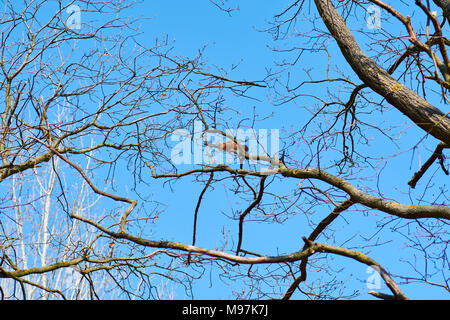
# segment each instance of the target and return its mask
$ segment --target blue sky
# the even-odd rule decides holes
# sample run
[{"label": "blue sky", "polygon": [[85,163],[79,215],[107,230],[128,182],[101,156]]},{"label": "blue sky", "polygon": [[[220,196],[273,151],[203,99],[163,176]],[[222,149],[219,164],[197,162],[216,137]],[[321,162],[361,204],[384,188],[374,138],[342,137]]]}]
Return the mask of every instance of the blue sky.
[{"label": "blue sky", "polygon": [[[299,51],[278,52],[272,48],[284,49],[309,45],[303,33],[312,36],[310,18],[319,28],[324,28],[312,1],[306,2],[302,17],[284,40],[274,42],[270,33],[262,31],[269,27],[273,17],[289,5],[291,1],[261,1],[251,0],[230,2],[229,6],[239,6],[230,15],[220,10],[209,1],[153,0],[140,3],[120,14],[148,18],[139,22],[140,28],[139,43],[152,48],[156,38],[169,40],[172,44],[171,55],[192,57],[202,53],[208,72],[217,74],[226,69],[228,78],[251,81],[264,80],[269,71],[283,70],[279,79],[294,87],[302,81],[323,79],[326,73],[328,57],[325,51],[304,52],[294,66],[280,66],[281,62],[294,60]],[[390,133],[401,138],[394,143],[379,133],[377,127],[364,131],[370,143],[363,144],[356,141],[359,153],[372,157],[375,168],[368,166],[354,174],[361,179],[352,181],[358,187],[369,187],[367,192],[376,195],[378,191],[385,196],[402,202],[416,204],[415,199],[423,194],[424,201],[443,201],[442,194],[448,194],[448,179],[437,166],[432,167],[413,193],[406,184],[437,143],[428,137],[418,148],[413,148],[425,134],[396,110],[383,103],[384,113],[371,110],[372,105],[363,102],[358,106],[368,111],[359,118],[377,126],[398,126]],[[253,112],[262,119],[254,124],[257,129],[278,129],[280,133],[280,148],[286,148],[289,157],[300,162],[316,149],[317,144],[307,145],[296,133],[304,126],[320,103],[313,95],[326,99],[326,93],[339,93],[341,98],[350,95],[341,82],[334,85],[306,85],[297,92],[304,95],[280,105],[276,99],[293,93],[280,90],[278,97],[270,88],[251,88],[247,93],[251,98],[240,97],[224,92],[225,105],[238,111],[223,126],[237,127],[241,119],[251,117]],[[423,267],[423,257],[401,232],[411,229],[421,233],[420,226],[409,221],[391,220],[389,216],[376,211],[367,211],[357,206],[357,210],[347,210],[330,227],[334,232],[331,238],[319,237],[318,241],[363,251],[394,274],[406,274],[404,259],[416,260],[419,267]],[[161,215],[144,236],[154,239],[169,240],[190,244],[192,240],[192,228],[195,205],[209,175],[199,183],[194,176],[189,176],[170,184],[161,179],[152,179],[149,170],[144,171],[148,184],[138,185],[137,190],[160,204]],[[243,249],[271,256],[290,253],[303,248],[302,236],[309,236],[313,226],[330,213],[332,206],[324,205],[308,209],[308,203],[300,203],[281,216],[282,220],[275,223],[255,212],[249,215],[245,228]],[[250,199],[241,199],[227,189],[226,180],[213,185],[204,195],[198,218],[197,246],[213,249],[224,247],[227,251],[237,246],[238,222],[229,218],[248,207]],[[307,284],[317,285],[321,282],[335,281],[336,293],[345,285],[345,295],[357,291],[356,299],[372,299],[365,282],[370,275],[366,266],[347,258],[321,254],[319,259],[308,275]],[[192,291],[186,292],[183,286],[168,284],[176,299],[233,299],[233,292],[245,293],[249,284],[242,279],[232,282],[224,278],[220,268],[207,266],[201,278],[195,282]],[[274,195],[289,195],[294,198],[300,182],[295,179],[283,179],[271,177],[264,200],[267,211],[279,201]],[[325,41],[331,59],[330,78],[347,75],[358,85],[361,81],[354,75],[339,51],[334,41]],[[370,54],[382,49],[376,45],[371,46],[363,10],[359,9],[349,23],[356,38],[364,44],[364,50]],[[443,290],[436,287],[399,283],[409,298],[434,299],[448,298]],[[136,198],[131,186],[134,182],[130,172],[118,166],[114,192]],[[331,147],[320,157],[321,167],[332,166],[337,154]],[[392,35],[405,33],[384,14],[381,21]],[[263,289],[275,292],[272,297],[283,295],[290,283],[277,279],[281,285]],[[120,205],[104,199],[99,203],[98,212],[117,209]],[[362,248],[367,237],[385,245]],[[274,273],[278,266],[254,266],[263,272],[265,268]],[[439,100],[431,96],[431,102],[444,110],[446,106]],[[426,183],[432,174],[435,187],[428,191]],[[315,125],[325,127],[330,123],[321,117]],[[195,165],[180,165],[177,169],[181,171],[192,169]],[[382,102],[376,95],[366,95],[374,101]],[[305,297],[297,292],[292,299],[300,299]],[[94,172],[100,178],[104,172],[100,169]],[[380,292],[389,292],[383,282]],[[329,173],[341,175],[335,167]],[[245,275],[249,266],[244,266],[240,269]],[[155,285],[159,284],[160,278],[155,277]],[[244,124],[248,127],[252,121],[246,120]],[[227,177],[224,173],[215,177]],[[330,267],[335,273],[328,273]],[[125,159],[119,164],[126,165]]]},{"label": "blue sky", "polygon": [[[239,63],[237,68],[230,73],[229,77],[240,80],[260,80],[266,76],[266,69],[290,55],[275,52],[268,47],[273,45],[271,34],[257,31],[267,28],[273,16],[290,2],[284,1],[247,1],[239,3],[239,10],[233,12],[231,17],[206,1],[147,1],[136,11],[152,19],[142,23],[142,40],[151,43],[155,37],[167,36],[174,41],[174,53],[186,56],[195,55],[205,45],[204,56],[213,73],[215,66],[226,69]],[[368,146],[361,146],[361,150],[367,150],[372,156],[387,157],[380,160],[382,183],[379,189],[387,195],[408,203],[408,187],[406,183],[418,168],[418,155],[411,149],[423,134],[417,128],[410,128],[398,143],[398,148],[383,137],[377,136],[375,131],[368,133],[375,138]],[[336,230],[336,244],[356,245],[361,238],[376,234],[380,242],[392,242],[380,248],[374,247],[369,255],[395,274],[402,274],[404,266],[400,260],[410,255],[413,250],[408,249],[409,244],[397,234],[391,233],[387,227],[378,234],[377,216],[386,216],[372,211],[367,214],[349,211],[345,213],[344,218],[334,222],[331,228]],[[193,179],[188,177],[174,184],[174,193],[166,186],[161,193],[162,181],[152,181],[151,187],[157,199],[170,204],[153,230],[155,237],[190,243],[194,208],[204,184],[192,183]],[[305,217],[294,216],[279,224],[249,222],[246,226],[245,248],[266,254],[289,253],[302,247],[301,236],[307,236],[311,230],[307,225]],[[235,199],[217,185],[214,190],[206,192],[199,215],[197,245],[215,249],[222,241],[222,232],[229,233],[236,241],[237,225],[225,217],[232,211],[245,208],[248,204]],[[298,129],[309,119],[310,114],[302,107],[316,102],[305,97],[280,106],[273,105],[268,92],[260,88],[251,90],[252,95],[260,101],[229,97],[228,103],[246,113],[255,107],[258,114],[274,114],[271,118],[257,125],[268,128],[278,128],[286,134],[291,128]],[[366,266],[345,258],[333,257],[331,263],[336,271],[343,267],[349,290],[361,290],[361,299],[372,298],[367,292],[365,281],[369,275]],[[201,279],[194,288],[194,299],[217,299],[232,298],[230,291],[239,289],[224,285],[218,278],[220,272],[215,270]],[[326,66],[327,56],[323,53],[304,54],[299,63],[290,70],[293,81],[305,80],[305,74],[302,69],[313,68],[315,76],[320,77]],[[401,287],[410,298],[435,299],[445,298],[445,292],[435,288],[411,284]],[[366,115],[369,121],[375,116],[377,121],[383,120],[390,124],[412,127],[408,120],[395,110],[387,110],[385,114]],[[344,61],[335,44],[331,40],[329,49],[332,54],[332,63],[337,65],[346,74],[351,74],[354,81],[359,82]],[[291,191],[299,181],[293,180],[277,180],[272,191]],[[307,218],[317,222],[329,213],[329,208],[323,208]],[[309,282],[323,277],[323,281],[328,280],[325,270],[315,273],[309,273]],[[364,19],[360,17],[358,21],[352,20],[355,29],[364,30]],[[445,176],[439,171],[434,182],[445,186]],[[176,298],[182,299],[187,298],[182,288],[176,288]],[[367,183],[376,189],[377,179],[373,177]],[[286,42],[291,45],[299,38],[291,36]],[[357,38],[367,42],[365,35],[355,32]],[[428,152],[420,146],[422,162]],[[392,24],[391,33],[400,32],[396,24]],[[385,156],[402,151],[400,155],[392,159]],[[311,17],[317,14],[315,8],[311,6]],[[383,284],[382,292],[389,291]],[[281,293],[287,288],[279,288]],[[299,294],[293,298],[302,298]],[[301,31],[301,23],[297,28]],[[326,242],[322,237],[318,240]]]}]

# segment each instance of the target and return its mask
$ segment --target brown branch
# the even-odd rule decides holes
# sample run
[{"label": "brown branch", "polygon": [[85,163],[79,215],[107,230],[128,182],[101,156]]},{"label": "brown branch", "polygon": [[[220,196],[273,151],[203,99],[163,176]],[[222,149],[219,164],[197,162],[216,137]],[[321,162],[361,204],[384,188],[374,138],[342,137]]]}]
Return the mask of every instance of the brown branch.
[{"label": "brown branch", "polygon": [[392,279],[383,267],[371,258],[359,252],[344,248],[321,243],[315,243],[305,238],[304,241],[309,246],[304,250],[285,255],[271,256],[244,257],[230,254],[222,251],[208,249],[190,245],[183,244],[178,242],[166,241],[158,241],[146,239],[123,232],[118,233],[111,231],[92,220],[73,214],[70,216],[89,224],[112,237],[119,239],[125,239],[140,245],[149,247],[171,249],[191,253],[195,253],[221,259],[240,264],[259,264],[278,263],[295,262],[306,258],[317,252],[328,253],[334,254],[351,258],[355,260],[370,266],[376,266],[380,272],[381,276],[389,288],[398,299],[407,299],[407,298]]},{"label": "brown branch", "polygon": [[53,264],[41,267],[13,270],[15,271],[8,271],[0,267],[0,278],[15,278],[22,277],[33,274],[40,274],[45,273],[56,270],[61,268],[68,267],[79,264],[80,262],[84,261],[85,257],[79,257],[81,258],[76,258],[69,261],[63,261],[57,262]]},{"label": "brown branch", "polygon": [[196,233],[197,221],[198,213],[202,199],[204,194],[208,188],[212,181],[214,176],[214,172],[211,172],[211,173],[210,177],[205,186],[200,194],[195,210],[194,217],[193,236],[192,246],[193,245],[195,245],[196,239]]},{"label": "brown branch", "polygon": [[[283,166],[277,169],[274,173],[279,174],[285,177],[289,177],[301,179],[317,179],[335,187],[345,192],[350,198],[352,202],[361,204],[370,208],[379,210],[401,218],[409,219],[430,218],[441,218],[450,220],[450,207],[443,205],[407,205],[382,199],[363,192],[344,179],[333,175],[325,171],[316,168],[298,169],[287,168]],[[153,167],[149,165],[152,171],[153,178],[178,178],[192,174],[197,173],[217,172],[221,171],[239,175],[247,175],[263,177],[267,174],[257,171],[238,169],[234,169],[226,165],[221,165],[213,167],[200,168],[177,174],[170,174],[156,175],[153,170]]]},{"label": "brown branch", "polygon": [[[192,245],[195,245],[196,241],[196,240],[197,220],[199,208],[204,194],[208,188],[213,179],[214,175],[214,172],[211,172],[210,177],[202,191],[199,196],[199,198],[197,202],[194,214],[193,232],[193,236]],[[189,264],[191,260],[191,256],[190,252],[187,259],[187,263]]]},{"label": "brown branch", "polygon": [[449,65],[449,59],[447,51],[445,46],[445,42],[444,37],[442,33],[442,30],[436,16],[432,14],[431,13],[427,8],[420,0],[416,0],[416,4],[422,9],[427,16],[432,22],[435,30],[435,36],[438,40],[438,43],[439,47],[443,60],[442,68],[441,71],[443,74],[445,80],[448,81],[450,78],[448,71]]},{"label": "brown branch", "polygon": [[[325,229],[329,225],[338,217],[340,213],[346,210],[351,207],[354,203],[349,199],[347,199],[338,206],[326,217],[321,221],[306,240],[303,249],[305,249],[310,246]],[[300,271],[301,273],[299,277],[297,277],[288,289],[282,299],[283,300],[289,300],[297,287],[302,282],[306,280],[307,276],[307,272],[306,267],[308,262],[308,258],[306,258],[301,261],[300,266]]]},{"label": "brown branch", "polygon": [[377,292],[373,291],[369,291],[368,293],[378,298],[385,300],[395,300],[396,298],[395,296],[387,294]]},{"label": "brown branch", "polygon": [[252,209],[260,203],[262,199],[262,197],[264,193],[264,184],[267,177],[268,176],[263,176],[261,179],[259,192],[257,196],[254,200],[239,217],[239,229],[238,242],[236,251],[236,255],[238,255],[241,250],[242,241],[243,235],[243,226],[244,220],[248,213],[250,213]]},{"label": "brown branch", "polygon": [[108,235],[117,239],[124,239],[143,246],[155,248],[162,248],[183,251],[189,253],[194,253],[201,254],[216,258],[227,260],[231,262],[242,264],[265,264],[270,263],[291,262],[300,260],[309,255],[314,254],[314,248],[304,251],[300,251],[285,255],[271,256],[247,257],[239,256],[216,250],[211,250],[196,246],[184,244],[178,242],[168,241],[162,241],[145,239],[140,237],[134,236],[125,232],[114,232],[102,226],[98,223],[90,219],[73,214],[72,213],[71,217],[91,225]]},{"label": "brown branch", "polygon": [[293,177],[301,179],[317,179],[327,183],[345,192],[349,195],[351,200],[355,203],[359,203],[368,207],[375,209],[406,219],[431,218],[441,218],[450,220],[450,207],[443,205],[407,205],[389,201],[363,192],[355,187],[344,179],[332,175],[322,170],[314,168],[302,169],[297,169],[281,168],[277,171],[286,177]]},{"label": "brown branch", "polygon": [[434,162],[437,159],[441,160],[440,161],[441,167],[446,175],[450,174],[444,166],[443,161],[444,158],[442,153],[444,148],[450,148],[450,146],[446,145],[446,144],[441,142],[437,146],[435,150],[428,160],[424,163],[422,167],[414,174],[412,178],[408,183],[408,184],[411,188],[415,188],[415,187],[417,183]]},{"label": "brown branch", "polygon": [[[358,77],[373,90],[382,96],[392,105],[410,119],[423,130],[437,139],[450,145],[450,117],[432,105],[413,91],[397,81],[387,72],[379,66],[362,51],[343,19],[335,8],[330,0],[315,0],[315,3],[321,17],[328,29],[336,41],[343,55]],[[409,29],[408,19],[397,15],[407,26],[410,33],[410,39],[414,42],[414,35],[413,30]],[[382,1],[372,1],[379,4]],[[392,14],[396,14],[392,9]],[[421,45],[419,42],[414,44]]]},{"label": "brown branch", "polygon": [[378,263],[369,257],[359,252],[339,247],[321,244],[317,244],[318,251],[323,252],[331,253],[351,258],[372,267],[376,267],[377,271],[378,271],[388,287],[394,295],[396,299],[408,300],[407,296],[401,291],[401,290],[385,269]]},{"label": "brown branch", "polygon": [[448,23],[450,24],[450,1],[448,0],[433,0],[433,1],[436,5],[442,9],[443,13],[443,14],[446,18]]},{"label": "brown branch", "polygon": [[[51,146],[47,146],[51,152],[56,155],[65,162],[76,170],[82,177],[94,192],[95,193],[107,197],[116,201],[129,203],[129,207],[127,208],[122,216],[120,226],[121,231],[124,232],[125,228],[126,220],[128,216],[133,210],[136,207],[137,203],[136,201],[123,197],[111,194],[102,190],[98,189],[90,180],[84,172],[83,169],[65,157],[55,149]],[[35,138],[35,139],[45,145],[45,143]]]}]

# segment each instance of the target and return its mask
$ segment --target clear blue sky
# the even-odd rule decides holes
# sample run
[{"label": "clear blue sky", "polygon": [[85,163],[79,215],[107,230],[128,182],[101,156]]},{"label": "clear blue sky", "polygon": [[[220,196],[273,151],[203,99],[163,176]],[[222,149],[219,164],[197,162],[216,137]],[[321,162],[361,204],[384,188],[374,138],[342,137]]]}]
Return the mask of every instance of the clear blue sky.
[{"label": "clear blue sky", "polygon": [[[126,14],[152,18],[140,22],[141,26],[139,40],[150,47],[154,44],[155,38],[167,38],[174,41],[172,54],[190,57],[197,55],[200,49],[206,46],[203,54],[213,74],[218,67],[228,70],[239,64],[227,77],[234,79],[252,81],[265,79],[267,69],[286,58],[292,58],[293,54],[274,52],[270,47],[274,45],[270,33],[260,31],[267,28],[274,15],[282,11],[291,1],[263,1],[249,0],[229,3],[240,8],[230,16],[207,1],[173,1],[153,0],[140,2]],[[375,139],[367,146],[361,146],[359,150],[379,159],[380,181],[373,175],[373,171],[361,172],[360,176],[368,176],[365,182],[368,186],[404,203],[410,203],[407,182],[418,168],[418,152],[410,150],[423,134],[414,127],[408,129],[396,146],[373,130],[366,133]],[[389,227],[398,227],[398,221],[379,232],[379,221],[387,222],[386,215],[375,212],[347,211],[330,226],[335,232],[334,244],[350,248],[366,244],[362,239],[373,236],[381,242],[390,242],[382,247],[375,247],[367,254],[394,274],[403,274],[405,265],[399,262],[403,259],[410,258],[414,251],[400,234],[391,232]],[[151,193],[153,198],[167,205],[161,217],[153,227],[151,238],[191,243],[194,208],[204,184],[194,182],[192,177],[186,177],[168,187],[162,180],[152,180],[148,171],[149,186],[141,186],[146,193]],[[244,246],[246,250],[268,255],[291,253],[300,249],[303,245],[301,237],[309,235],[312,229],[308,224],[309,220],[317,223],[330,212],[330,207],[323,207],[307,217],[301,215],[291,216],[281,224],[250,221],[245,225]],[[262,88],[254,88],[248,92],[254,99],[248,99],[226,95],[228,105],[242,112],[242,117],[249,115],[255,110],[260,117],[272,115],[266,120],[257,124],[258,128],[279,129],[281,141],[288,141],[288,134],[301,128],[311,115],[304,107],[310,108],[318,101],[307,97],[300,98],[280,106],[273,105],[271,92]],[[236,246],[238,223],[227,218],[233,211],[245,209],[249,203],[237,199],[217,183],[214,188],[205,194],[199,214],[197,232],[197,245],[211,250],[221,246],[224,233],[229,235],[228,249]],[[328,255],[328,263],[336,270],[343,268],[337,281],[345,280],[346,292],[359,290],[361,299],[372,299],[365,284],[368,275],[366,266],[350,259]],[[195,299],[233,299],[232,292],[245,290],[246,284],[239,281],[237,286],[230,282],[222,283],[219,269],[214,267],[210,275],[209,268],[192,290]],[[311,75],[316,79],[323,78],[327,62],[327,54],[320,53],[305,53],[296,65],[288,70],[293,84],[307,79],[304,70],[311,69]],[[410,298],[433,299],[448,298],[442,289],[412,284],[399,285]],[[389,124],[410,127],[410,122],[395,110],[389,110],[381,116],[369,114],[365,116],[367,121],[377,123],[384,120]],[[329,45],[332,65],[336,65],[356,83],[361,83],[352,73],[332,40]],[[300,181],[293,179],[276,180],[268,190],[277,194],[291,193]],[[333,276],[323,270],[309,273],[307,282],[332,280]],[[305,87],[305,93],[325,96],[325,86]],[[289,156],[301,159],[303,150],[309,146],[295,146],[289,150]],[[174,286],[175,299],[190,299],[182,286]],[[119,190],[133,183],[127,173],[118,179]],[[438,171],[433,182],[446,188],[447,177]],[[291,36],[284,42],[277,43],[285,49],[285,43],[294,47],[301,37]],[[350,21],[355,29],[365,30],[363,17]],[[317,12],[312,2],[305,1],[306,13],[310,8],[311,18],[317,17]],[[307,22],[296,24],[297,32],[306,32],[311,25]],[[427,157],[429,151],[421,147],[419,151],[422,160]],[[333,153],[323,157],[323,164],[333,161]],[[330,77],[338,77],[337,68],[331,68]],[[281,295],[286,291],[286,287],[274,288]],[[363,34],[355,33],[358,39],[369,41]],[[401,32],[393,23],[391,33]],[[189,165],[180,166],[179,171],[191,169]],[[379,291],[389,293],[384,283]],[[320,237],[318,242],[327,242],[326,238]],[[269,202],[273,200],[269,195],[264,199]],[[418,262],[423,258],[418,251]],[[432,101],[439,107],[441,101]],[[316,19],[316,23],[322,27],[321,21]],[[303,297],[297,293],[294,299]],[[381,100],[373,95],[376,102]],[[394,158],[388,157],[399,152]]]},{"label": "clear blue sky", "polygon": [[[290,1],[243,1],[239,3],[239,10],[233,12],[231,17],[206,1],[171,1],[153,0],[140,4],[135,12],[153,18],[142,23],[142,39],[151,45],[155,37],[167,36],[174,41],[174,53],[186,56],[196,55],[199,49],[206,45],[204,54],[213,73],[215,66],[229,70],[233,65],[241,64],[231,73],[229,77],[240,80],[260,80],[266,76],[266,67],[272,67],[276,61],[280,61],[286,56],[272,51],[268,46],[274,44],[269,33],[256,31],[267,28],[267,23]],[[407,248],[409,244],[397,234],[389,232],[389,226],[377,235],[377,212],[365,214],[349,211],[344,214],[345,219],[338,219],[331,227],[336,230],[336,243],[351,247],[361,242],[361,238],[376,234],[380,242],[396,240],[380,249],[374,247],[369,255],[394,273],[401,274],[404,270],[400,260],[414,252]],[[173,192],[166,186],[163,190],[161,181],[152,182],[151,187],[156,199],[169,204],[159,223],[155,225],[153,237],[190,243],[194,209],[203,184],[193,183],[188,177],[174,185],[175,201]],[[267,254],[289,253],[299,249],[302,245],[301,237],[309,234],[311,230],[303,216],[287,219],[283,224],[250,222],[246,224],[245,249]],[[234,210],[243,209],[249,204],[237,201],[218,186],[214,190],[206,193],[199,215],[197,245],[212,249],[220,244],[222,231],[229,232],[236,242],[237,222],[230,221],[224,215]],[[284,128],[299,129],[307,120],[309,115],[301,106],[314,103],[312,99],[300,99],[281,106],[273,106],[265,89],[255,89],[250,92],[260,101],[229,97],[229,104],[248,114],[254,106],[260,115],[273,113],[273,117],[258,126],[268,128],[278,128],[283,132]],[[392,159],[380,160],[382,171],[381,191],[409,204],[406,183],[417,169],[417,153],[410,167],[413,152],[409,150]],[[347,288],[361,291],[361,299],[371,298],[365,285],[367,277],[366,266],[351,260],[334,256],[332,264],[335,270],[344,267]],[[220,270],[215,269],[211,276],[207,273],[194,287],[194,299],[221,299],[232,298],[231,291],[246,288],[229,288],[219,280]],[[400,142],[401,146],[398,150],[380,136],[365,149],[372,155],[384,156],[411,148],[422,134],[412,127]],[[322,53],[306,55],[291,71],[293,81],[305,80],[303,69],[314,68],[313,74],[320,78],[328,58]],[[443,290],[411,284],[400,286],[410,298],[434,299],[446,298]],[[329,43],[333,63],[337,63],[344,73],[352,74],[334,43]],[[384,120],[408,126],[410,122],[395,111],[388,111]],[[275,184],[272,191],[285,191],[295,187],[298,181],[290,180]],[[322,212],[317,212],[308,218],[317,223],[330,211],[325,207]],[[315,274],[310,272],[308,282],[323,276],[323,282],[331,278],[322,271]],[[181,287],[175,289],[177,299],[188,298]],[[445,175],[437,173],[435,183],[445,185]],[[366,182],[376,189],[378,179]],[[311,2],[311,16],[318,14]],[[297,37],[290,37],[289,42],[293,46]],[[383,283],[382,292],[389,292]],[[422,162],[427,152],[422,150]],[[354,21],[355,26],[365,21]],[[392,33],[399,30],[393,25]],[[359,83],[355,75],[351,79]],[[280,288],[281,293],[287,288]],[[318,240],[326,242],[322,237]],[[302,297],[296,294],[294,298]]]}]

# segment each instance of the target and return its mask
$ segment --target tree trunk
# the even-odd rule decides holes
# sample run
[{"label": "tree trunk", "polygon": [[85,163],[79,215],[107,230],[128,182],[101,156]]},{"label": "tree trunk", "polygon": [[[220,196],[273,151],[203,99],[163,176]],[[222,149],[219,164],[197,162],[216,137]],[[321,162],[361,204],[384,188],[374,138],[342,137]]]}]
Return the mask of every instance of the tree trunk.
[{"label": "tree trunk", "polygon": [[330,32],[337,42],[343,55],[359,78],[373,90],[385,98],[393,106],[409,118],[417,125],[425,131],[437,139],[450,145],[450,120],[449,116],[430,104],[416,93],[403,85],[390,76],[385,70],[378,66],[375,62],[362,52],[356,41],[340,15],[333,5],[330,0],[315,0],[315,3],[322,19]]}]

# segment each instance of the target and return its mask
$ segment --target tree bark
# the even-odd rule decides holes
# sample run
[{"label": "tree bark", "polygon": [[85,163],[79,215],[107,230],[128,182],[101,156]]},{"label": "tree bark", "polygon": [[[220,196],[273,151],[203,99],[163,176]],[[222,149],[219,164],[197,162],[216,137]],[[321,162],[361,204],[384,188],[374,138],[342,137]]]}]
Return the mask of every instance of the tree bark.
[{"label": "tree bark", "polygon": [[315,3],[321,17],[328,29],[337,42],[343,55],[359,78],[373,90],[382,96],[392,105],[425,131],[437,139],[449,145],[450,145],[450,117],[442,112],[410,89],[398,82],[380,67],[361,50],[352,34],[346,25],[344,20],[340,15],[333,5],[330,0],[315,0]]},{"label": "tree bark", "polygon": [[442,9],[443,13],[447,20],[447,24],[448,22],[450,25],[450,1],[448,0],[433,0],[434,3]]}]

